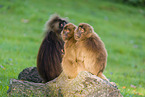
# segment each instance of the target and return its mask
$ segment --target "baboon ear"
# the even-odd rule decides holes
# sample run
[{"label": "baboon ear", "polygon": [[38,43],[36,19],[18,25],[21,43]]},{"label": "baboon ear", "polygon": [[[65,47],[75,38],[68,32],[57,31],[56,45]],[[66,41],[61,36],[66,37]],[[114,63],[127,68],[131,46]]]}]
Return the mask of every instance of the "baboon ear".
[{"label": "baboon ear", "polygon": [[90,27],[90,33],[92,33],[92,29]]},{"label": "baboon ear", "polygon": [[93,32],[93,27],[89,27],[90,34],[91,33]]}]

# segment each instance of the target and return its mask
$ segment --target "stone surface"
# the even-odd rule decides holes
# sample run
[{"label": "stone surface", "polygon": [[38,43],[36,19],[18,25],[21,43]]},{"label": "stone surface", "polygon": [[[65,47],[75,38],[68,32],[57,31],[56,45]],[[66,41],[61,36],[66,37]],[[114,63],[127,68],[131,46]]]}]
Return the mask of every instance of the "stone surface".
[{"label": "stone surface", "polygon": [[28,81],[38,83],[42,83],[42,79],[39,74],[37,70],[37,67],[31,67],[23,69],[23,71],[19,73],[18,78],[20,80]]},{"label": "stone surface", "polygon": [[113,86],[108,82],[86,71],[82,71],[84,72],[79,73],[77,77],[74,79],[68,79],[63,73],[57,78],[51,81],[44,84],[45,83],[35,83],[26,81],[22,81],[13,79],[10,80],[10,87],[8,91],[8,95],[11,96],[28,96],[41,97],[45,96],[44,97],[48,96],[53,97],[57,96],[58,97],[94,97],[122,97],[119,90],[115,87]]}]

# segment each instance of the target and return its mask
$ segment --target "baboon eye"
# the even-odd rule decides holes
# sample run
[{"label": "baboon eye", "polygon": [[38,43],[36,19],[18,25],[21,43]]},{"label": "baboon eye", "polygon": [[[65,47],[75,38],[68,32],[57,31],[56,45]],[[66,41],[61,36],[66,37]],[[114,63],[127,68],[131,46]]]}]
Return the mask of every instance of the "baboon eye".
[{"label": "baboon eye", "polygon": [[81,29],[81,32],[84,32],[84,29]]},{"label": "baboon eye", "polygon": [[83,33],[84,31],[84,29],[80,27],[79,26],[79,31]]},{"label": "baboon eye", "polygon": [[61,28],[61,30],[64,26],[63,22],[60,22],[59,24],[59,28]]},{"label": "baboon eye", "polygon": [[63,24],[64,25],[68,24],[64,21]]},{"label": "baboon eye", "polygon": [[63,30],[66,32],[64,33],[69,33],[71,31],[67,28]]},{"label": "baboon eye", "polygon": [[62,22],[60,26],[63,27],[63,26]]},{"label": "baboon eye", "polygon": [[68,29],[66,29],[66,32],[69,33],[71,31]]}]

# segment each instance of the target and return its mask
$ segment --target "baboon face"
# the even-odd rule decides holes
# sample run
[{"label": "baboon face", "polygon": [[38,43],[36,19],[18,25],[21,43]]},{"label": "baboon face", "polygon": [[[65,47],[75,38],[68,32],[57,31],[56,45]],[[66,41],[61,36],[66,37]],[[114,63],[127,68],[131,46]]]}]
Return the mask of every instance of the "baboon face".
[{"label": "baboon face", "polygon": [[52,27],[55,33],[56,31],[59,35],[63,29],[63,27],[68,23],[66,21],[61,19],[58,19],[54,21],[55,23],[54,22],[52,26],[51,24],[51,29]]},{"label": "baboon face", "polygon": [[62,20],[60,20],[59,23],[59,30],[60,28],[62,32],[63,28],[67,23],[66,21]]},{"label": "baboon face", "polygon": [[67,40],[68,40],[73,37],[74,37],[74,32],[76,28],[76,26],[74,24],[70,23],[69,23],[65,25],[63,30],[61,34],[62,34],[62,37],[64,41]]},{"label": "baboon face", "polygon": [[76,31],[75,32],[74,37],[77,41],[78,40],[82,37],[83,37],[89,33],[92,33],[92,27],[89,25],[85,23],[83,23],[79,24],[79,25]]}]

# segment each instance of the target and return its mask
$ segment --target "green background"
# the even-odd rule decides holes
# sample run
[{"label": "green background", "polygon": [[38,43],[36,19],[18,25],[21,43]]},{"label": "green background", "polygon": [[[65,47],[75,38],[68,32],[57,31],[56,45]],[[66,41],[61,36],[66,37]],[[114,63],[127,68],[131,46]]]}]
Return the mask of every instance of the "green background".
[{"label": "green background", "polygon": [[51,14],[57,13],[63,17],[68,17],[69,21],[77,25],[83,22],[88,23],[93,26],[95,31],[101,38],[105,44],[106,48],[108,52],[108,61],[107,66],[104,73],[109,79],[117,84],[120,90],[122,95],[126,97],[140,97],[145,96],[145,35],[145,8],[141,7],[135,7],[128,5],[106,0],[0,0],[0,96],[3,97],[7,96],[6,90],[8,90],[9,80],[14,77],[16,80],[18,75],[24,68],[29,67],[36,66],[36,59],[38,50],[44,35],[44,25],[47,20]]}]

